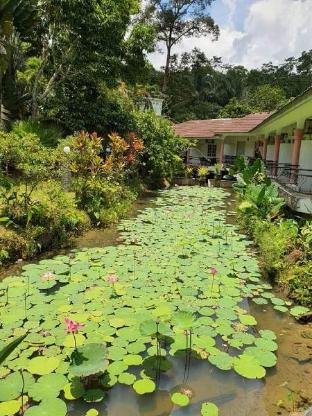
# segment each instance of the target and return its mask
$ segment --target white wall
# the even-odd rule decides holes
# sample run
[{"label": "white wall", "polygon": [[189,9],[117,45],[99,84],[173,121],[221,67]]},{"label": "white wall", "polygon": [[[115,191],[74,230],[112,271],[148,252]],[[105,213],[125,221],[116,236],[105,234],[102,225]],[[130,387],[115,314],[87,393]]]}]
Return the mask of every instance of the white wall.
[{"label": "white wall", "polygon": [[235,138],[230,137],[226,137],[225,139],[224,148],[224,155],[227,156],[236,156],[236,154],[237,142]]},{"label": "white wall", "polygon": [[[312,170],[312,140],[303,140],[301,144],[301,148],[299,162],[299,168],[302,169],[310,169]],[[312,177],[307,177],[299,176],[298,183],[299,186],[301,191],[311,192],[312,188]],[[312,171],[311,172],[307,171],[302,171],[303,176],[304,175],[312,175]]]},{"label": "white wall", "polygon": [[312,140],[303,140],[301,144],[301,149],[299,163],[300,168],[305,169],[312,169]]},{"label": "white wall", "polygon": [[246,141],[245,148],[245,156],[253,158],[255,155],[255,142],[250,140],[251,141]]},{"label": "white wall", "polygon": [[273,160],[274,154],[274,145],[268,145],[267,148],[267,155],[266,160],[271,161]]},{"label": "white wall", "polygon": [[282,143],[280,144],[279,163],[283,164],[284,163],[291,163],[292,153],[292,144],[290,143]]}]

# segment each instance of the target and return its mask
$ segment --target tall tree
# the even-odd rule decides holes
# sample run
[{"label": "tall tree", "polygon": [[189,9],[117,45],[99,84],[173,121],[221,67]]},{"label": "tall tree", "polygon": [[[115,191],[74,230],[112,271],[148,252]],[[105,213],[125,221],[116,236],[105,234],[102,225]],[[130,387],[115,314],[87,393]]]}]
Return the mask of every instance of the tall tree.
[{"label": "tall tree", "polygon": [[165,43],[166,49],[166,60],[163,84],[163,91],[166,91],[170,75],[170,64],[173,47],[187,37],[197,37],[205,35],[212,35],[213,39],[217,38],[219,34],[219,29],[207,10],[214,0],[149,0],[145,14],[154,24],[158,39],[158,41]]},{"label": "tall tree", "polygon": [[[136,73],[141,75],[146,63],[145,54],[152,50],[154,38],[153,28],[140,22],[134,22],[133,17],[139,12],[140,0],[119,0],[117,3],[113,0],[41,0],[38,4],[38,23],[36,29],[36,35],[27,54],[38,57],[40,64],[27,87],[31,97],[31,113],[34,120],[41,116],[49,106],[66,104],[67,110],[73,112],[74,119],[83,122],[80,112],[79,101],[88,108],[88,101],[91,109],[105,86],[116,87],[118,81],[127,76],[132,83]],[[62,112],[60,107],[53,109],[53,114],[58,118],[58,111]],[[73,109],[70,102],[77,102],[78,107]]]},{"label": "tall tree", "polygon": [[9,78],[14,78],[14,65],[13,61],[15,48],[20,44],[20,40],[25,40],[32,30],[34,25],[34,18],[36,13],[35,6],[35,2],[32,0],[4,0],[0,2],[0,127],[3,127],[3,123],[7,113],[4,108],[3,101],[4,96],[3,91],[3,83],[4,77],[9,68],[11,69]]}]

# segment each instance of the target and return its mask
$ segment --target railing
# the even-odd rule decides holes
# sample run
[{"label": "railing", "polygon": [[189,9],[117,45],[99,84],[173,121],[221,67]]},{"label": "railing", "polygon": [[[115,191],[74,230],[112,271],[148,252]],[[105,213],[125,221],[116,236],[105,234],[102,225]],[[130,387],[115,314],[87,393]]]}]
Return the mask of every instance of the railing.
[{"label": "railing", "polygon": [[295,165],[284,163],[277,163],[273,161],[266,161],[266,164],[268,175],[273,178],[279,183],[285,186],[294,191],[302,193],[312,193],[312,169],[302,169],[299,165]]}]

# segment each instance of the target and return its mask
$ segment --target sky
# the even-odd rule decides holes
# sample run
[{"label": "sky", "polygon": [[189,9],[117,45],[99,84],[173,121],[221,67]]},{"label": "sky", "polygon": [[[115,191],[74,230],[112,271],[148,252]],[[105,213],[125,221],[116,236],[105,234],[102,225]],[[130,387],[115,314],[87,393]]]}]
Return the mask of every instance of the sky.
[{"label": "sky", "polygon": [[[275,64],[283,62],[285,58],[300,55],[302,51],[312,49],[312,0],[215,0],[210,9],[210,13],[220,28],[220,36],[218,41],[211,41],[208,37],[184,39],[181,43],[174,48],[173,53],[180,53],[192,50],[195,46],[205,52],[208,57],[218,56],[222,58],[224,63],[243,65],[249,69],[259,67],[264,63],[271,62]],[[156,52],[150,56],[150,60],[157,69],[165,64],[165,54],[160,52]]]}]

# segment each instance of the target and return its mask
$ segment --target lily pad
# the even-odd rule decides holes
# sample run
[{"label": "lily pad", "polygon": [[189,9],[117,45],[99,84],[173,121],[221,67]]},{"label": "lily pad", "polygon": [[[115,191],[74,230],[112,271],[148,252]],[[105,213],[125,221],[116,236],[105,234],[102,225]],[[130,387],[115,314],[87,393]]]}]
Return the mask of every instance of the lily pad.
[{"label": "lily pad", "polygon": [[39,375],[46,375],[52,373],[57,368],[60,363],[60,358],[58,357],[36,357],[29,361],[29,362],[27,366],[27,370],[32,374]]},{"label": "lily pad", "polygon": [[171,399],[172,402],[177,405],[181,407],[184,407],[188,405],[190,401],[189,397],[186,395],[179,392],[175,392],[177,393],[172,394]]},{"label": "lily pad", "polygon": [[108,365],[108,361],[106,359],[106,351],[104,347],[100,344],[87,344],[75,350],[72,356],[72,362],[69,368],[70,373],[74,376],[79,377],[86,377],[91,375],[98,374],[104,372]]},{"label": "lily pad", "polygon": [[156,386],[154,382],[151,380],[146,378],[146,379],[137,380],[133,385],[133,387],[136,392],[137,393],[141,395],[149,393],[151,393],[155,390]]},{"label": "lily pad", "polygon": [[202,404],[201,409],[201,416],[218,416],[219,414],[219,410],[217,406],[213,403],[209,402],[206,402]]},{"label": "lily pad", "polygon": [[258,360],[255,357],[251,355],[244,354],[239,357],[234,359],[234,370],[240,375],[248,379],[260,379],[264,377],[266,373],[265,369],[260,365]]}]

